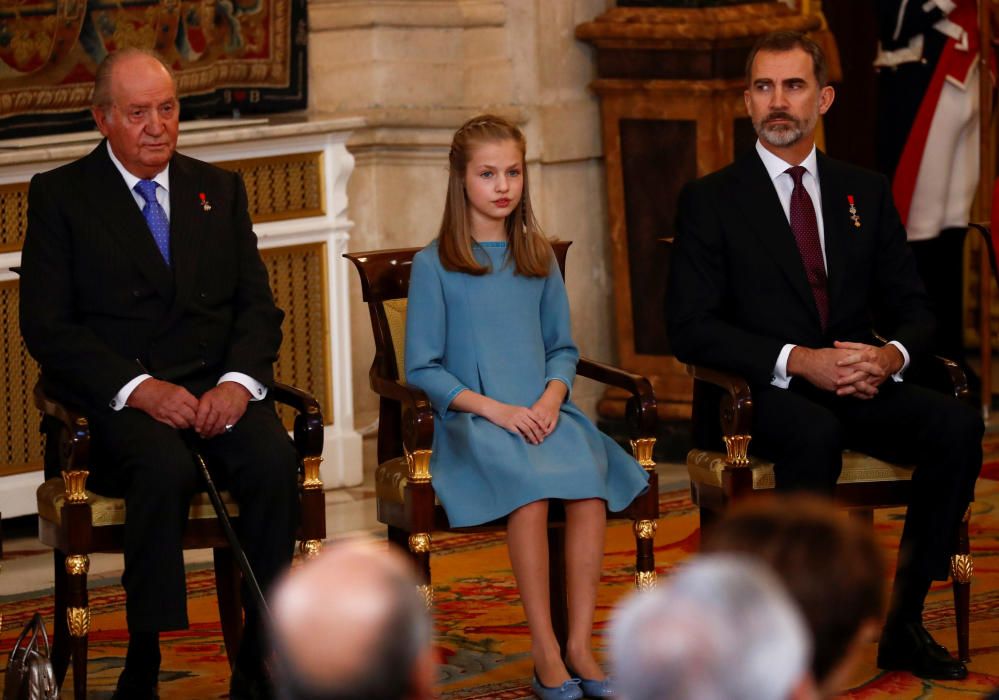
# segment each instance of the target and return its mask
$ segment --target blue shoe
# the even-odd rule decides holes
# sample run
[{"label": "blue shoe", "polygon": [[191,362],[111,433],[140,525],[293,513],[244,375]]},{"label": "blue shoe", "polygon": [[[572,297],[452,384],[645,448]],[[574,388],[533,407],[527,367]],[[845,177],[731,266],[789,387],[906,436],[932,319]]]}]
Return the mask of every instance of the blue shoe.
[{"label": "blue shoe", "polygon": [[542,700],[579,700],[584,697],[583,692],[580,688],[581,681],[577,678],[571,678],[557,687],[550,687],[542,685],[535,670],[532,680],[532,689],[536,696]]},{"label": "blue shoe", "polygon": [[568,672],[574,677],[578,678],[584,698],[612,698],[617,696],[610,676],[602,680],[587,679],[577,675],[572,669],[567,667]]}]

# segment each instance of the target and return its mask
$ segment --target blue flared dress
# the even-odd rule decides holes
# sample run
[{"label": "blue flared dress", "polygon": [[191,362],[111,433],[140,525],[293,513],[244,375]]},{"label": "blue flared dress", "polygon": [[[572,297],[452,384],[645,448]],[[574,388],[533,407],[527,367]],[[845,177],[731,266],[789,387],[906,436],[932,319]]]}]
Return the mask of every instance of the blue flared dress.
[{"label": "blue flared dress", "polygon": [[449,409],[452,400],[466,388],[508,404],[530,406],[540,398],[549,380],[563,381],[571,392],[579,353],[571,337],[569,306],[565,288],[555,260],[547,278],[517,276],[513,262],[507,260],[507,243],[485,243],[474,246],[476,258],[493,269],[481,277],[443,269],[435,241],[413,258],[406,325],[405,360],[407,381],[427,392],[437,417],[431,462],[434,488],[452,526],[470,526],[497,519],[530,502],[545,499],[604,499],[612,511],[620,511],[647,488],[648,475],[630,455],[602,432],[566,397],[554,432],[537,446],[478,415]]}]

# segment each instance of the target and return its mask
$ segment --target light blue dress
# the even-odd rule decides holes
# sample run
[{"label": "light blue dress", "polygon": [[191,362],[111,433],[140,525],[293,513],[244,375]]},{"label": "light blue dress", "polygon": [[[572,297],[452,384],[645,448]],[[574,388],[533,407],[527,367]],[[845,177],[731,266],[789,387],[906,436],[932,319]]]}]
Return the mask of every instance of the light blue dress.
[{"label": "light blue dress", "polygon": [[407,315],[405,359],[407,381],[427,392],[436,415],[431,465],[434,488],[452,526],[470,526],[497,519],[528,503],[543,499],[604,499],[612,511],[620,511],[647,488],[648,475],[630,455],[603,433],[568,399],[562,405],[556,429],[537,446],[478,415],[448,409],[455,396],[466,388],[510,405],[531,406],[541,396],[549,380],[561,380],[571,391],[579,355],[571,336],[568,298],[555,260],[547,278],[530,278],[515,274],[514,264],[506,259],[507,243],[484,243],[474,247],[478,261],[492,265],[492,272],[479,276],[444,270],[434,241],[413,258]]}]

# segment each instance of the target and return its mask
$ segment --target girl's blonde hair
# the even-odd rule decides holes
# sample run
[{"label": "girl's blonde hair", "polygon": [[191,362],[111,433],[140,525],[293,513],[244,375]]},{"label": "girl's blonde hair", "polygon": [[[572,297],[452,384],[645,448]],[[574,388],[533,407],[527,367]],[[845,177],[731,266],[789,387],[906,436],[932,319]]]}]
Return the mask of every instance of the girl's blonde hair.
[{"label": "girl's blonde hair", "polygon": [[523,189],[520,204],[506,217],[505,227],[508,244],[508,259],[513,260],[517,274],[530,277],[545,277],[549,274],[552,255],[551,246],[545,238],[535,217],[531,204],[526,159],[526,140],[518,127],[504,118],[484,113],[468,121],[460,127],[453,137],[449,155],[449,179],[444,212],[438,236],[439,257],[445,269],[481,276],[490,271],[490,266],[479,263],[473,253],[473,245],[477,245],[472,237],[465,186],[466,169],[474,148],[481,143],[513,140],[519,148],[522,162]]}]

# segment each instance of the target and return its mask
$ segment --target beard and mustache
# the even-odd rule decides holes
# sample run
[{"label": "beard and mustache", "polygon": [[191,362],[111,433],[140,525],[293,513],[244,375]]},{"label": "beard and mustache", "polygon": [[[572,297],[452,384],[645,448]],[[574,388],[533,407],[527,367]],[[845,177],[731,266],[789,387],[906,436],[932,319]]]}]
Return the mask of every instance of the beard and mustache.
[{"label": "beard and mustache", "polygon": [[[760,139],[775,147],[784,147],[792,145],[798,142],[807,134],[812,132],[818,117],[818,113],[802,119],[797,119],[788,112],[780,111],[775,111],[770,113],[762,120],[753,120],[753,126]],[[771,123],[777,120],[783,120],[788,123],[778,124]]]}]

